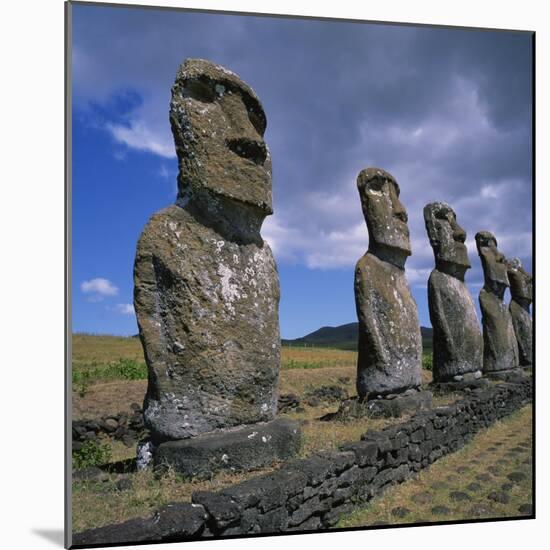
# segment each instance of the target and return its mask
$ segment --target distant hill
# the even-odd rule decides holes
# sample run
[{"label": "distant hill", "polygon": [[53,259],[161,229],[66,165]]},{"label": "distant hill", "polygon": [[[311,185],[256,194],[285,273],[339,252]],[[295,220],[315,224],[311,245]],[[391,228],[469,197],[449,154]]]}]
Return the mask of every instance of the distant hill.
[{"label": "distant hill", "polygon": [[[283,339],[281,344],[291,346],[308,346],[328,347],[346,350],[357,350],[358,328],[358,323],[354,322],[334,327],[326,326],[302,337],[295,339]],[[433,332],[432,328],[425,327],[421,327],[421,331],[424,351],[432,347]]]}]

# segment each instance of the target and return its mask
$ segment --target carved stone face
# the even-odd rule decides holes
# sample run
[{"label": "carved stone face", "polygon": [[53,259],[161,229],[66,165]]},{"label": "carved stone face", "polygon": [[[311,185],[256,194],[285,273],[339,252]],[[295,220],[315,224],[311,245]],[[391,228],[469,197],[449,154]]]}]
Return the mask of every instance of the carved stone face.
[{"label": "carved stone face", "polygon": [[175,141],[180,171],[178,179],[179,199],[183,200],[206,191],[211,195],[246,205],[259,216],[265,216],[272,213],[271,175],[271,158],[263,137],[266,126],[266,118],[262,107],[254,91],[235,74],[208,61],[197,59],[188,59],[179,68],[173,88],[170,109],[170,120]]},{"label": "carved stone face", "polygon": [[459,226],[456,220],[456,214],[448,204],[440,202],[434,202],[425,206],[424,211],[424,217],[426,228],[430,242],[434,252],[437,267],[443,271],[451,271],[456,272],[457,268],[462,274],[471,267],[468,256],[467,248],[464,243],[466,238],[466,233],[463,228]]},{"label": "carved stone face", "polygon": [[375,168],[368,168],[361,171],[357,179],[357,184],[361,200],[362,208],[367,224],[369,235],[369,250],[376,250],[378,247],[392,249],[405,257],[411,255],[407,212],[399,199],[400,191],[398,184],[391,174],[383,170]]},{"label": "carved stone face", "polygon": [[485,286],[502,297],[505,288],[509,286],[509,282],[507,274],[507,267],[504,255],[498,251],[496,238],[490,232],[482,231],[476,234],[475,238],[478,251],[482,264],[485,280]]},{"label": "carved stone face", "polygon": [[512,298],[520,303],[524,302],[530,304],[532,301],[532,276],[523,269],[521,262],[518,257],[511,260],[507,261],[507,274],[509,279]]}]

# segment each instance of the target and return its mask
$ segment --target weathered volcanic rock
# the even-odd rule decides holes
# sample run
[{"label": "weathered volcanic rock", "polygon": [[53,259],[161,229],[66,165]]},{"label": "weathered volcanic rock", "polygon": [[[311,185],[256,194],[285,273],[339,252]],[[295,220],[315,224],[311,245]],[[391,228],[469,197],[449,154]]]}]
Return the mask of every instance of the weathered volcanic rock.
[{"label": "weathered volcanic rock", "polygon": [[280,349],[278,314],[279,287],[277,270],[270,248],[261,238],[260,229],[264,218],[272,212],[270,155],[263,138],[266,120],[261,104],[252,89],[232,72],[206,61],[189,59],[179,68],[172,92],[170,118],[179,163],[178,196],[175,204],[155,214],[146,225],[138,243],[134,272],[134,300],[140,335],[149,372],[148,387],[144,405],[145,421],[156,443],[166,440],[193,437],[216,429],[271,420],[276,412]]},{"label": "weathered volcanic rock", "polygon": [[204,532],[207,515],[204,508],[200,505],[188,503],[171,503],[162,507],[153,515],[141,518],[133,518],[122,523],[109,525],[80,532],[73,535],[72,540],[72,545],[85,546],[115,544],[133,544],[137,542],[156,542],[170,540],[184,540],[188,538],[198,538]]},{"label": "weathered volcanic rock", "polygon": [[294,456],[299,449],[301,436],[298,423],[285,418],[278,418],[269,422],[229,429],[188,439],[165,442],[159,445],[155,452],[155,467],[162,469],[165,465],[190,478],[209,478],[213,473],[221,470],[244,471],[265,466],[274,462],[288,459]]},{"label": "weathered volcanic rock", "polygon": [[512,298],[509,306],[515,333],[518,345],[519,357],[519,362],[521,366],[528,367],[532,366],[533,359],[532,338],[532,322],[529,309],[532,301],[532,276],[524,270],[519,259],[515,258],[507,262],[507,272],[510,283],[510,289]]},{"label": "weathered volcanic rock", "polygon": [[518,348],[510,311],[503,300],[504,293],[509,284],[506,265],[504,256],[498,251],[496,238],[489,232],[483,231],[477,233],[475,237],[478,251],[481,259],[485,280],[484,287],[480,290],[479,300],[482,314],[484,350],[483,355],[483,368],[486,373],[497,371],[513,369],[518,367]]},{"label": "weathered volcanic rock", "polygon": [[449,382],[465,374],[482,370],[482,358],[483,340],[472,297],[464,281],[465,271],[471,267],[465,243],[466,233],[457,223],[455,213],[449,205],[439,202],[427,204],[424,210],[424,218],[430,243],[434,251],[436,266],[429,277],[428,286],[428,297],[430,316],[433,329],[433,370],[434,382]]},{"label": "weathered volcanic rock", "polygon": [[404,267],[407,258],[411,253],[406,211],[399,199],[399,187],[392,175],[378,168],[367,168],[358,175],[357,183],[369,235],[369,250],[358,262],[355,271],[355,296],[359,327],[357,390],[360,398],[401,392],[421,385],[421,366],[422,344],[416,304],[407,283]]}]

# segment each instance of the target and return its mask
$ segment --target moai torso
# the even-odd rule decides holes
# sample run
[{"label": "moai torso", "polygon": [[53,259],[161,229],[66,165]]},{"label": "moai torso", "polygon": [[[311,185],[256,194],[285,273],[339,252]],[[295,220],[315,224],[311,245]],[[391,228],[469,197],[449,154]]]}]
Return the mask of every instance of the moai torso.
[{"label": "moai torso", "polygon": [[532,300],[532,276],[524,270],[519,259],[515,258],[507,263],[507,272],[510,283],[511,299],[509,306],[515,333],[518,345],[519,357],[519,365],[527,367],[532,366],[533,360],[532,337],[532,321],[530,313],[530,307]]},{"label": "moai torso", "polygon": [[435,382],[445,382],[467,373],[482,371],[482,351],[483,345],[482,336],[472,297],[464,282],[465,271],[471,267],[465,243],[466,234],[456,221],[456,215],[450,206],[444,203],[436,202],[427,205],[424,209],[424,217],[427,231],[435,256],[436,266],[430,275],[428,283],[428,297],[430,317],[433,329],[433,376]]},{"label": "moai torso", "polygon": [[265,116],[255,93],[234,74],[217,65],[201,60],[187,60],[179,69],[172,92],[170,118],[179,161],[178,198],[175,204],[155,214],[146,225],[138,243],[134,272],[134,300],[139,329],[149,373],[144,409],[145,421],[156,441],[192,437],[212,430],[272,419],[276,414],[280,348],[278,314],[279,288],[277,270],[269,246],[261,239],[260,228],[265,216],[271,213],[271,166],[269,153],[263,139]]},{"label": "moai torso", "polygon": [[476,244],[481,260],[484,273],[485,283],[479,294],[479,301],[482,314],[483,334],[483,372],[489,372],[512,369],[518,367],[518,349],[511,316],[509,309],[503,299],[505,291],[509,284],[504,256],[497,250],[497,241],[491,233],[485,231],[476,233]]},{"label": "moai torso", "polygon": [[387,172],[374,168],[368,168],[359,174],[357,182],[369,234],[369,251],[358,261],[355,272],[355,296],[359,327],[357,382],[358,395],[362,398],[401,392],[407,389],[421,386],[421,366],[422,344],[416,304],[408,287],[404,267],[406,259],[410,253],[410,246],[406,212],[399,200],[399,188],[394,178]]}]

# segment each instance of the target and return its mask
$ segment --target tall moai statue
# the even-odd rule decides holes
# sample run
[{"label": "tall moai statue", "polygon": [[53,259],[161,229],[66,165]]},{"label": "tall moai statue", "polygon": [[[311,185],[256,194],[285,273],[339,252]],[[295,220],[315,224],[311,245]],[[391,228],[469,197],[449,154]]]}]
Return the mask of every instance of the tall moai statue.
[{"label": "tall moai statue", "polygon": [[389,394],[398,394],[421,385],[421,370],[422,342],[416,304],[409,289],[404,269],[407,258],[411,253],[406,211],[399,199],[400,189],[394,177],[387,172],[377,168],[367,168],[358,175],[357,184],[369,235],[368,251],[357,263],[355,271],[355,296],[359,327],[357,382],[358,397],[368,399]]},{"label": "tall moai statue", "polygon": [[428,298],[430,317],[433,329],[433,374],[434,382],[462,381],[464,377],[480,377],[483,365],[483,341],[480,327],[472,297],[464,281],[466,271],[471,267],[465,242],[467,232],[457,223],[455,211],[447,204],[442,202],[434,202],[426,205],[423,212],[427,232],[435,257],[435,266],[430,275],[428,282]]},{"label": "tall moai statue", "polygon": [[278,273],[270,248],[259,233],[265,217],[272,214],[271,163],[269,151],[263,139],[266,123],[265,113],[255,92],[233,72],[205,60],[187,59],[179,68],[172,90],[169,116],[177,153],[179,167],[177,200],[174,204],[154,214],[145,227],[138,243],[134,272],[134,301],[140,336],[148,369],[148,385],[144,405],[144,418],[156,445],[165,441],[191,438],[216,430],[272,420],[276,415],[278,378],[280,365],[280,339],[278,313],[279,293]]},{"label": "tall moai statue", "polygon": [[511,300],[509,306],[515,333],[518,345],[519,357],[519,365],[525,367],[531,367],[533,362],[532,337],[532,320],[530,314],[530,307],[532,300],[532,278],[530,274],[523,269],[521,262],[518,257],[507,262],[507,273],[510,284]]},{"label": "tall moai statue", "polygon": [[481,231],[476,234],[475,238],[484,273],[484,285],[479,294],[479,301],[482,314],[483,334],[483,369],[486,374],[518,368],[518,348],[510,312],[503,299],[505,291],[509,284],[505,256],[497,249],[497,241],[493,234],[487,231]]}]

